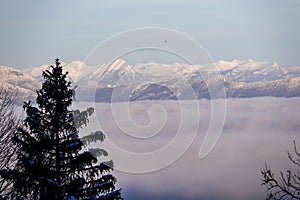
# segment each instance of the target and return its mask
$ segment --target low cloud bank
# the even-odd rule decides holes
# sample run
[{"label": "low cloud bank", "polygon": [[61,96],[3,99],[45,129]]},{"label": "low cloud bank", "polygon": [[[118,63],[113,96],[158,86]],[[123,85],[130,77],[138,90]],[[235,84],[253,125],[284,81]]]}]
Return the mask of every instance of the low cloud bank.
[{"label": "low cloud bank", "polygon": [[[169,166],[154,172],[142,174],[134,174],[115,171],[114,173],[118,179],[118,185],[123,188],[123,196],[127,199],[228,199],[263,199],[265,195],[265,188],[260,186],[261,180],[260,170],[267,161],[275,173],[293,167],[288,161],[287,151],[293,152],[293,139],[300,145],[300,98],[282,98],[263,97],[247,99],[228,99],[225,122],[221,137],[212,152],[204,159],[198,159],[198,153],[209,124],[211,115],[210,110],[211,106],[208,100],[199,100],[200,119],[196,137],[192,144],[182,156]],[[163,147],[174,138],[179,127],[183,124],[185,128],[186,134],[193,134],[195,127],[193,118],[197,117],[193,101],[185,101],[181,105],[175,101],[146,101],[142,102],[119,103],[114,105],[103,103],[95,103],[96,113],[85,131],[102,130],[106,133],[108,139],[121,148],[131,152],[144,153],[151,152]],[[116,159],[108,144],[98,144],[103,146],[112,154],[111,159]],[[75,107],[85,108],[92,105],[88,103],[78,103]],[[181,118],[183,112],[190,113],[189,117]],[[142,165],[137,161],[134,165]],[[136,129],[143,130],[140,134]],[[151,159],[145,162],[151,163]],[[112,112],[113,108],[117,112]],[[151,132],[156,133],[151,136]],[[118,162],[115,167],[118,168]]]}]

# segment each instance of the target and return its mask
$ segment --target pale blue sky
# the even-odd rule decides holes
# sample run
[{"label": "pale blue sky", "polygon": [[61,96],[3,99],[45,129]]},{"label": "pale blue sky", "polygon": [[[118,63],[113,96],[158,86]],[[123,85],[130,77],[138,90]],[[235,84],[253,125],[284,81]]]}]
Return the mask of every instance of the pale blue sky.
[{"label": "pale blue sky", "polygon": [[148,1],[134,0],[130,1],[114,0],[105,1],[99,0],[84,1],[64,0],[59,1],[47,0],[40,1],[36,0],[18,1],[0,0],[0,45],[0,64],[18,68],[32,67],[44,64],[52,63],[54,58],[59,57],[65,62],[69,62],[73,60],[83,60],[90,50],[100,42],[112,35],[128,29],[148,26],[163,27],[177,30],[190,36],[200,43],[207,50],[214,60],[248,59],[249,58],[260,61],[278,62],[287,66],[300,65],[300,0],[253,0],[248,2],[235,0],[213,0],[209,1],[193,0],[164,0],[154,0]]}]

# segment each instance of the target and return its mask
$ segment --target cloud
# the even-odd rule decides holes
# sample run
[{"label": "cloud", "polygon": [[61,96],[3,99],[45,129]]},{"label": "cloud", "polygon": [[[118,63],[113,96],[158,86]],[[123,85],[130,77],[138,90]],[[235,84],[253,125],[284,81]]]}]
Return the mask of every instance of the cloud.
[{"label": "cloud", "polygon": [[[228,99],[227,104],[227,110],[224,128],[220,139],[214,149],[205,159],[198,160],[198,152],[210,119],[210,102],[206,100],[199,100],[199,106],[201,114],[200,125],[196,138],[190,148],[177,160],[171,165],[154,172],[142,174],[134,174],[115,171],[119,186],[123,188],[123,196],[127,199],[253,199],[263,199],[265,195],[265,188],[261,186],[261,179],[260,170],[267,161],[275,173],[293,167],[288,161],[286,150],[293,152],[293,142],[294,138],[300,145],[300,131],[299,98],[282,98],[263,97],[247,99]],[[126,135],[122,130],[134,130],[133,123],[129,118],[122,118],[122,127],[118,127],[112,114],[110,104],[102,103],[96,104],[97,112],[87,130],[98,129],[100,125],[110,140],[120,147],[129,151],[145,153],[159,149],[176,137],[175,133],[178,128],[178,121],[186,125],[186,134],[191,134],[195,128],[190,124],[191,118],[180,119],[180,110],[186,110],[193,114],[195,109],[189,101],[184,102],[181,106],[175,101],[144,101],[142,102],[121,103],[125,108],[130,108],[129,113],[134,121],[144,127],[149,127],[148,131],[157,130],[157,126],[152,127],[150,122],[155,123],[155,119],[151,119],[151,115],[159,119],[158,113],[160,109],[148,110],[153,103],[161,105],[165,109],[160,111],[167,119],[160,131],[154,137],[139,139]],[[76,106],[85,108],[88,104],[82,103]],[[119,157],[114,158],[114,152],[108,151],[117,162]],[[122,110],[118,106],[118,114],[123,115]],[[151,164],[152,160],[146,160],[145,162]],[[135,166],[145,164],[136,162]],[[107,144],[102,145],[109,149]],[[115,167],[118,168],[118,162]]]}]

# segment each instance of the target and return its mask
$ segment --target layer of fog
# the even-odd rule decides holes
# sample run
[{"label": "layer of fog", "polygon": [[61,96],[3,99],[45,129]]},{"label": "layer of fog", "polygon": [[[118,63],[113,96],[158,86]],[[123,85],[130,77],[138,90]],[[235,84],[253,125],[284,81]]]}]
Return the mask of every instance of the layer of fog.
[{"label": "layer of fog", "polygon": [[[196,137],[192,144],[184,154],[172,164],[156,171],[142,174],[126,173],[115,169],[114,174],[118,180],[118,187],[122,187],[124,199],[263,199],[265,195],[265,188],[261,186],[261,176],[260,171],[266,161],[270,164],[275,173],[292,167],[288,161],[287,151],[293,152],[293,140],[297,141],[300,147],[300,98],[282,98],[262,97],[247,99],[228,99],[224,127],[220,138],[212,152],[204,159],[198,159],[198,153],[211,118],[210,101],[206,100],[197,101],[200,112],[199,125]],[[84,108],[92,106],[96,107],[96,112],[90,120],[90,124],[81,133],[98,130],[103,130],[110,141],[120,148],[131,152],[144,153],[151,152],[161,148],[175,137],[179,126],[185,126],[185,134],[193,134],[195,127],[195,101],[185,101],[181,105],[175,101],[142,101],[140,102],[121,103],[112,105],[107,103],[75,103],[74,108]],[[108,142],[95,145],[106,148],[116,164],[116,169],[120,169],[118,165],[118,155],[111,151]],[[151,159],[143,163],[133,163],[139,166],[152,163]],[[183,110],[191,115],[182,117]],[[132,165],[133,160],[128,160]],[[156,133],[151,136],[151,132]],[[134,137],[130,136],[131,132]]]}]

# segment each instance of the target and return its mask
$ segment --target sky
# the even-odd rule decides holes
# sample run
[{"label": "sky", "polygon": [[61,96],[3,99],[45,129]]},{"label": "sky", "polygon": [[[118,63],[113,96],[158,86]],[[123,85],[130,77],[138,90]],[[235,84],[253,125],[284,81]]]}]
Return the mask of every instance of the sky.
[{"label": "sky", "polygon": [[266,1],[259,0],[247,1],[229,0],[225,1],[217,0],[206,1],[196,0],[181,1],[177,0],[163,0],[141,1],[135,0],[121,1],[113,0],[107,1],[101,0],[79,1],[66,0],[56,1],[51,0],[37,1],[32,0],[22,1],[0,0],[0,7],[0,46],[0,64],[21,69],[52,63],[54,59],[58,57],[65,62],[70,62],[74,60],[83,60],[94,47],[111,36],[120,32],[135,28],[148,27],[159,27],[171,29],[182,32],[194,39],[203,46],[213,60],[252,59],[259,61],[277,62],[285,66],[291,66],[300,65],[299,55],[300,49],[300,1],[294,0],[280,0]]}]

